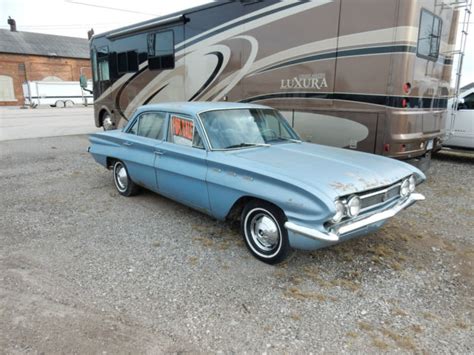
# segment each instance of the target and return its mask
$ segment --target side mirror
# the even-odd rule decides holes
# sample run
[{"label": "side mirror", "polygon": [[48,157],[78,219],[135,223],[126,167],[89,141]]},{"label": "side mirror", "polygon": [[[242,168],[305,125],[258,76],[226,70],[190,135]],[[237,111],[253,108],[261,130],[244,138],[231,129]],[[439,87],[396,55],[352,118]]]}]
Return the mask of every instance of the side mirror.
[{"label": "side mirror", "polygon": [[83,89],[87,89],[88,81],[86,76],[84,75],[80,75],[80,87]]},{"label": "side mirror", "polygon": [[81,75],[79,80],[81,89],[88,92],[92,94],[94,92],[87,88],[88,86],[88,81],[86,76],[85,75]]}]

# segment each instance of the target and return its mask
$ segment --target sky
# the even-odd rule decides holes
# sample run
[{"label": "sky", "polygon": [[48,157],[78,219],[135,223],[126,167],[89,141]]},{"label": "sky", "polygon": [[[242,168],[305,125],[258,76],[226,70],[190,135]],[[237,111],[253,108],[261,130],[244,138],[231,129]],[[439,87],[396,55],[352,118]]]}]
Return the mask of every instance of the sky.
[{"label": "sky", "polygon": [[[96,34],[178,11],[210,2],[209,0],[135,0],[131,1],[115,0],[0,0],[0,28],[8,28],[7,19],[9,15],[16,20],[18,30],[46,33],[87,38],[87,31],[93,27]],[[474,14],[471,18],[470,29],[464,61],[461,87],[474,81]]]}]

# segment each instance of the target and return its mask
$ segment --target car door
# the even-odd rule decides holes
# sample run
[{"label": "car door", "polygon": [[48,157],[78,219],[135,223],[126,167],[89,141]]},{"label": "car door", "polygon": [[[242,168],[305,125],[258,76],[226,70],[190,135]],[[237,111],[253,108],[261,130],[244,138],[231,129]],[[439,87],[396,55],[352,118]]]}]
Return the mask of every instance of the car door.
[{"label": "car door", "polygon": [[122,143],[124,147],[123,159],[127,167],[131,179],[137,184],[154,191],[158,191],[154,165],[156,157],[156,148],[163,143],[166,133],[167,126],[166,122],[167,118],[167,113],[163,112],[143,112],[137,116],[124,133],[124,139]]},{"label": "car door", "polygon": [[155,170],[159,193],[192,207],[205,211],[210,211],[210,206],[206,181],[207,167],[207,153],[201,139],[202,135],[194,119],[184,115],[170,113],[168,123],[168,138],[156,150],[157,157],[155,161]]}]

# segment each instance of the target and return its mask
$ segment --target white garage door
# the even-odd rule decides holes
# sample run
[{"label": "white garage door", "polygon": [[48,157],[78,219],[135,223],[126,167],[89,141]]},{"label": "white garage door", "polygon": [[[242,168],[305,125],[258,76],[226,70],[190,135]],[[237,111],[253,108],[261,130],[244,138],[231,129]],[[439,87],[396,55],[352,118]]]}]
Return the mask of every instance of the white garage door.
[{"label": "white garage door", "polygon": [[0,101],[16,101],[14,91],[13,81],[12,77],[4,75],[0,75]]}]

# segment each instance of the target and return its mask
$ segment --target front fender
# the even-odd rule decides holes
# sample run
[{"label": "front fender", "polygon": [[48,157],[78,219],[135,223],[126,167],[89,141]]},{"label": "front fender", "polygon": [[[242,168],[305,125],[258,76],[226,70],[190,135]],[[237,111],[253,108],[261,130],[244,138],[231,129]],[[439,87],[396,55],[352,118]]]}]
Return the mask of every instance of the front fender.
[{"label": "front fender", "polygon": [[262,172],[255,172],[229,165],[208,161],[207,182],[212,215],[220,220],[225,219],[235,202],[243,197],[251,197],[267,201],[281,208],[289,220],[310,225],[323,225],[335,212],[334,202],[326,195],[312,191],[309,187],[299,186],[282,177],[273,176]]}]

